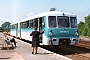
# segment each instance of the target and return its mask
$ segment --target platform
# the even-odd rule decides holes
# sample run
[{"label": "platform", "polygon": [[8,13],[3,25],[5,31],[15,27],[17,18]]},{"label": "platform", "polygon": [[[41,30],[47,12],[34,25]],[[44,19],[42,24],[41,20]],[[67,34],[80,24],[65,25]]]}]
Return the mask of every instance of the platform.
[{"label": "platform", "polygon": [[[6,59],[7,60],[72,60],[68,58],[58,54],[51,52],[40,47],[38,49],[38,54],[32,54],[31,51],[31,44],[24,42],[18,39],[15,39],[17,43],[17,47],[15,49],[11,50],[0,50],[0,58],[4,60]],[[12,38],[10,35],[9,38]],[[5,55],[5,56],[4,57],[4,55]]]},{"label": "platform", "polygon": [[24,42],[18,39],[16,39],[17,43],[17,46],[15,50],[18,52],[19,52],[19,54],[23,56],[26,60],[72,60],[68,58],[61,55],[59,55],[55,53],[51,52],[40,47],[38,49],[38,54],[32,54],[31,51],[31,44]]}]

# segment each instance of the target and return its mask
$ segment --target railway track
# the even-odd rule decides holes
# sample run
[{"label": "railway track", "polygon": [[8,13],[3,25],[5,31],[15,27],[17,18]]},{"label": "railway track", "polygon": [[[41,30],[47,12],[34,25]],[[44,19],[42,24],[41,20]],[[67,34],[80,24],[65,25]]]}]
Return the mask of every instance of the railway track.
[{"label": "railway track", "polygon": [[90,45],[86,45],[86,44],[79,43],[77,46],[83,47],[89,49],[90,49]]},{"label": "railway track", "polygon": [[[84,46],[83,48],[80,44],[79,46],[72,46],[68,47],[72,49],[70,50],[69,48],[69,51],[71,51],[75,54],[69,55],[65,55],[68,56],[72,59],[74,60],[75,59],[76,60],[90,60],[90,49],[88,49]],[[72,57],[69,56],[77,57],[75,58],[74,59]]]},{"label": "railway track", "polygon": [[79,46],[67,46],[69,47],[60,46],[59,48],[57,47],[51,48],[47,47],[43,47],[46,49],[50,51],[54,52],[58,54],[63,55],[67,57],[72,59],[73,60],[90,60],[90,50]]},{"label": "railway track", "polygon": [[80,41],[79,44],[70,46],[65,46],[67,47],[63,46],[59,46],[61,47],[56,46],[53,48],[47,47],[43,47],[46,49],[50,51],[54,52],[58,54],[63,55],[67,57],[72,59],[73,60],[90,60],[90,43],[85,41],[84,43],[84,41]]},{"label": "railway track", "polygon": [[[90,41],[80,40],[79,44],[73,46],[69,46],[69,48],[71,48],[72,51],[76,53],[71,56],[74,56],[74,57],[77,56],[75,60],[78,60],[78,58],[77,57],[80,57],[81,59],[80,60],[90,60]],[[70,51],[70,50],[69,50]],[[74,60],[74,59],[73,59]]]},{"label": "railway track", "polygon": [[81,39],[78,45],[80,45],[88,47],[90,50],[90,41],[83,41]]}]

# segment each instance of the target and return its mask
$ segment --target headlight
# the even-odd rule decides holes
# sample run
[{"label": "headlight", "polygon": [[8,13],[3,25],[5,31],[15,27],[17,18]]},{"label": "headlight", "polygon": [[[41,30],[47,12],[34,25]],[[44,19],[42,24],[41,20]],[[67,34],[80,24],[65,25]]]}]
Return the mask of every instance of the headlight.
[{"label": "headlight", "polygon": [[49,32],[49,35],[52,36],[52,32]]},{"label": "headlight", "polygon": [[79,34],[76,32],[75,34],[78,36]]},{"label": "headlight", "polygon": [[50,30],[49,35],[52,36],[52,30]]}]

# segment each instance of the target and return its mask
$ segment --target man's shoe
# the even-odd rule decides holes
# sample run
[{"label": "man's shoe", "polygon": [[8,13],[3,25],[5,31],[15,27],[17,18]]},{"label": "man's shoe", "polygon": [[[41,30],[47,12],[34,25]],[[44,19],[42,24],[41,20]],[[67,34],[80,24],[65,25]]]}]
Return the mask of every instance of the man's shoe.
[{"label": "man's shoe", "polygon": [[34,53],[37,54],[39,53]]},{"label": "man's shoe", "polygon": [[32,54],[34,54],[33,51]]}]

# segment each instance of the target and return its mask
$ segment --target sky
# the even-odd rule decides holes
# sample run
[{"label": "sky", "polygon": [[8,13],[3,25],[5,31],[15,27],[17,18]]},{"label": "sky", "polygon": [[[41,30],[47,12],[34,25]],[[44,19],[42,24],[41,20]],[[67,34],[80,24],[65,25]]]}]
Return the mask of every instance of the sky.
[{"label": "sky", "polygon": [[78,24],[80,21],[84,22],[85,21],[84,18],[85,17],[89,14],[90,14],[90,7],[89,9],[90,5],[90,0],[0,0],[0,25],[4,23],[4,22],[8,22],[12,23],[23,19],[39,13],[46,12],[50,11],[50,7],[51,8],[55,7],[56,9],[56,11],[61,11],[61,9],[64,13],[66,11],[67,12],[71,12],[77,15],[77,18],[78,22],[77,20]]}]

